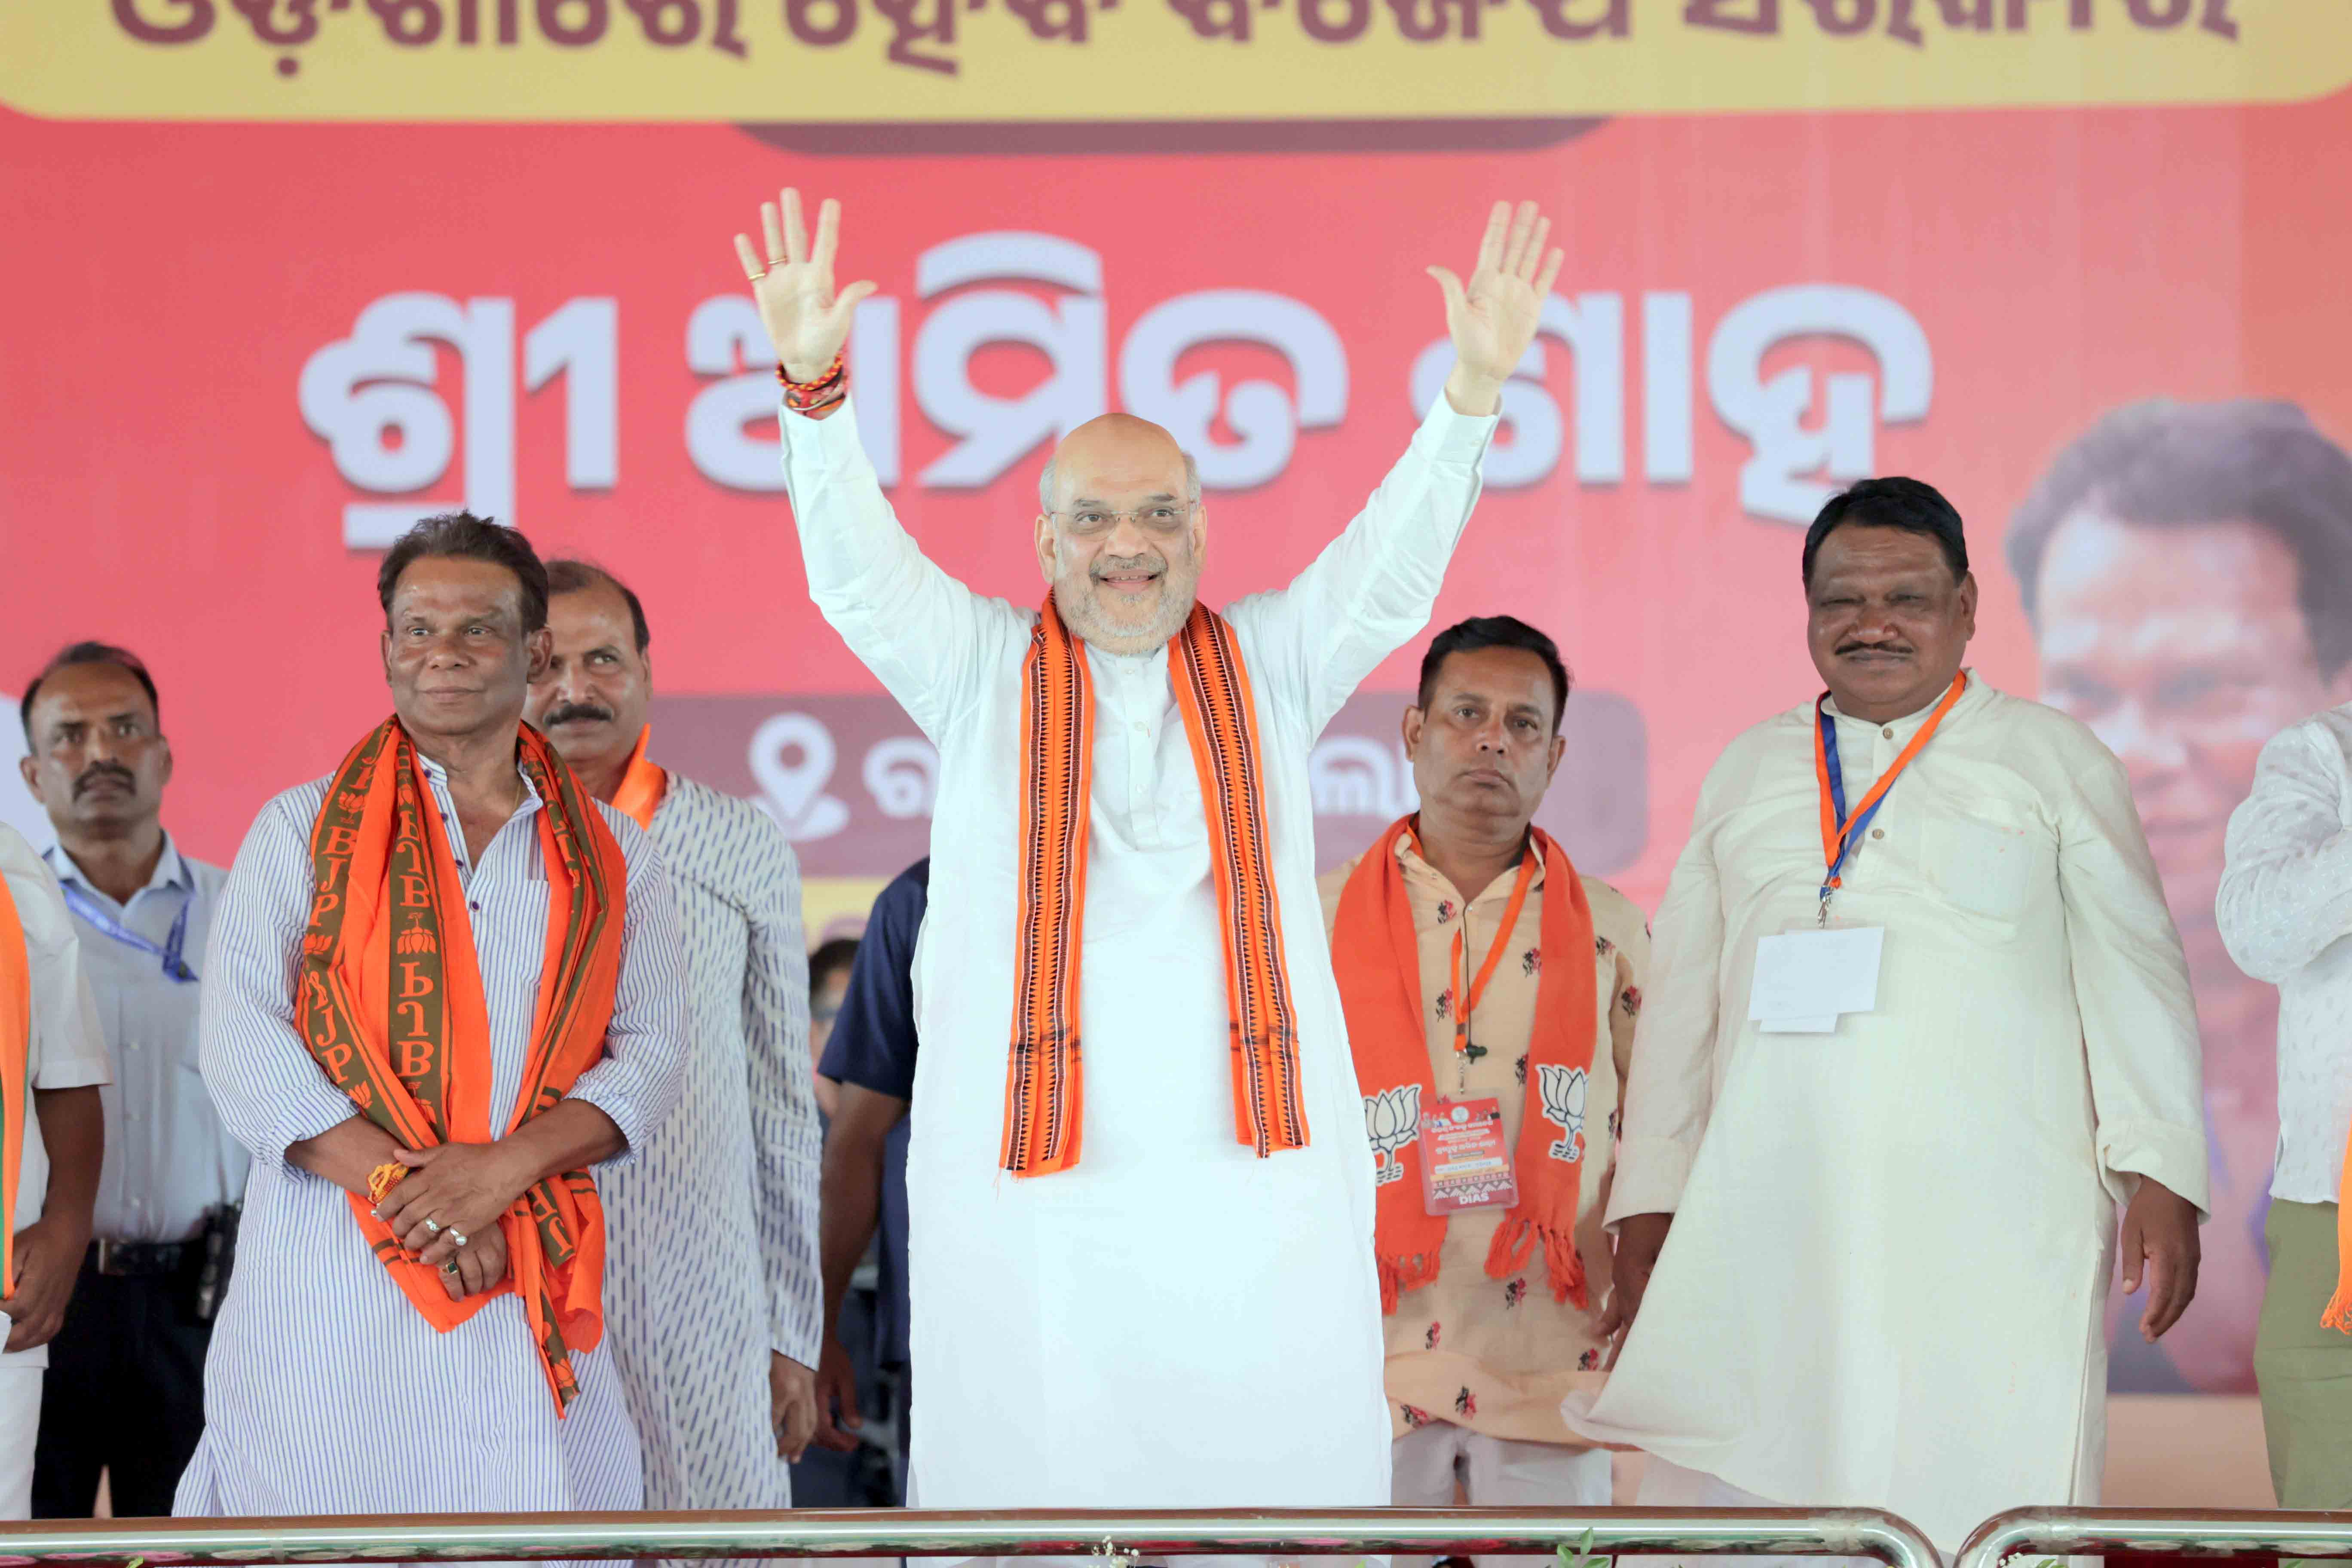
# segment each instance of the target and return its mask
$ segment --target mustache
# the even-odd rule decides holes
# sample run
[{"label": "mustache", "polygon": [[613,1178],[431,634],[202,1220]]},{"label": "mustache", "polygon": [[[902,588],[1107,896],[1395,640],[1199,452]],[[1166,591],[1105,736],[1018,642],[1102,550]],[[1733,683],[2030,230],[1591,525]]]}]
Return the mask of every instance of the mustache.
[{"label": "mustache", "polygon": [[608,722],[615,717],[612,711],[599,704],[589,702],[566,702],[551,709],[543,718],[542,725],[549,728],[583,719]]},{"label": "mustache", "polygon": [[1156,553],[1132,557],[1098,557],[1090,569],[1090,574],[1097,581],[1109,573],[1131,571],[1151,571],[1164,574],[1168,568],[1165,558]]},{"label": "mustache", "polygon": [[1916,651],[1906,644],[1851,640],[1835,647],[1832,657],[1843,657],[1853,652],[1868,651],[1908,656]]},{"label": "mustache", "polygon": [[76,778],[74,788],[76,796],[85,793],[96,783],[102,779],[113,779],[128,789],[136,789],[135,775],[126,767],[119,763],[101,762],[92,764]]}]

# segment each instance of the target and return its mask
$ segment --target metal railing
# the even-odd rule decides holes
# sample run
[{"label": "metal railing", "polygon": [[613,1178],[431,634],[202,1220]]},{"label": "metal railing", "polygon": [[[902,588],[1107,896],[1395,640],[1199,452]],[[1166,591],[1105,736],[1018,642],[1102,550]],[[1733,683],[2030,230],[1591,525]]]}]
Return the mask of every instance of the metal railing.
[{"label": "metal railing", "polygon": [[2011,1555],[2099,1555],[2116,1553],[2220,1556],[2352,1557],[2352,1512],[2258,1510],[2189,1510],[2042,1507],[2016,1509],[1996,1515],[1974,1530],[1955,1560],[1953,1568],[1996,1568]]},{"label": "metal railing", "polygon": [[1897,1568],[1944,1568],[1935,1547],[1909,1522],[1882,1510],[1773,1509],[1734,1510],[1611,1509],[1420,1509],[1016,1512],[898,1510],[297,1517],[278,1519],[43,1521],[0,1526],[0,1564],[59,1562],[221,1564],[571,1559],[1064,1555],[1241,1555],[1292,1558],[1396,1552],[1434,1555],[1551,1552],[1565,1542],[1597,1554],[1642,1553],[1870,1556]]}]

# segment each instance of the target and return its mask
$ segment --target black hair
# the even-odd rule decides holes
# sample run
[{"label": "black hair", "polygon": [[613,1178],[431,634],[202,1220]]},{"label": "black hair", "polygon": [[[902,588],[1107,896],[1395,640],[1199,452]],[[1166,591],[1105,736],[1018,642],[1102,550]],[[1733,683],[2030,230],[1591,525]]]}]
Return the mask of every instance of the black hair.
[{"label": "black hair", "polygon": [[29,719],[41,686],[60,669],[73,666],[110,665],[126,669],[134,676],[149,700],[160,731],[160,701],[155,683],[142,660],[126,648],[93,640],[83,640],[69,645],[56,654],[28,685],[20,702],[20,718],[28,747],[35,745]]},{"label": "black hair", "polygon": [[545,627],[549,594],[548,573],[527,538],[516,530],[463,510],[423,519],[409,529],[391,546],[379,568],[377,582],[380,600],[389,626],[392,602],[398,581],[407,567],[420,558],[476,559],[507,568],[517,578],[523,634],[536,633]]},{"label": "black hair", "polygon": [[1933,538],[1939,546],[1956,583],[1969,571],[1961,518],[1950,502],[1930,484],[1914,479],[1892,476],[1862,480],[1826,500],[1809,528],[1802,546],[1801,579],[1810,587],[1816,557],[1824,539],[1840,526],[1870,526],[1892,528]]},{"label": "black hair", "polygon": [[2050,541],[2069,517],[2085,508],[2128,525],[2156,527],[2246,521],[2273,532],[2294,555],[2298,567],[2298,599],[2319,669],[2329,676],[2352,660],[2352,457],[2317,428],[2303,409],[2289,402],[2249,399],[2195,405],[2158,399],[2134,404],[2110,412],[2063,450],[2012,518],[2004,545],[2029,617],[2036,616],[2042,563]]},{"label": "black hair", "polygon": [[580,559],[562,558],[547,562],[546,570],[551,597],[606,585],[616,591],[625,601],[631,617],[635,648],[642,655],[649,648],[650,628],[641,601],[634,590],[604,567]]},{"label": "black hair", "polygon": [[810,990],[813,996],[835,972],[847,973],[860,946],[857,939],[847,937],[834,937],[821,943],[810,956],[808,966]]},{"label": "black hair", "polygon": [[1425,711],[1433,703],[1438,677],[1446,659],[1454,654],[1489,647],[1517,648],[1533,653],[1543,662],[1551,678],[1556,701],[1551,721],[1556,731],[1573,682],[1553,640],[1542,632],[1509,615],[1472,617],[1450,626],[1433,638],[1422,660],[1416,702]]}]

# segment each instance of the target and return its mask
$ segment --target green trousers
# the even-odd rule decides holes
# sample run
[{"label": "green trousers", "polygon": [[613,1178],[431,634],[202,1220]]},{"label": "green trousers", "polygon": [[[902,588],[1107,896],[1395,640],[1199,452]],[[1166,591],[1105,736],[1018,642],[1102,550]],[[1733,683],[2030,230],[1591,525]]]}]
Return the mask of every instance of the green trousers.
[{"label": "green trousers", "polygon": [[2338,1272],[2337,1205],[2272,1201],[2265,1224],[2271,1270],[2260,1320],[2254,1361],[2258,1379],[2270,1468],[2279,1506],[2297,1510],[2352,1509],[2352,1335],[2322,1326],[2321,1316],[2335,1289]]}]

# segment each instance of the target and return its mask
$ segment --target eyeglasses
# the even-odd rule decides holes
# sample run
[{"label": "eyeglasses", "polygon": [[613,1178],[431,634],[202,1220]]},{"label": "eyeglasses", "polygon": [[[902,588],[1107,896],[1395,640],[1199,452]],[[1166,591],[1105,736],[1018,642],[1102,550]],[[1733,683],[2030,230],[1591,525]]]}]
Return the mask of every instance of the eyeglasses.
[{"label": "eyeglasses", "polygon": [[1171,533],[1186,523],[1198,502],[1160,503],[1120,511],[1095,507],[1047,514],[1067,520],[1068,531],[1081,537],[1094,537],[1108,532],[1122,520],[1131,520],[1140,528],[1152,532]]}]

